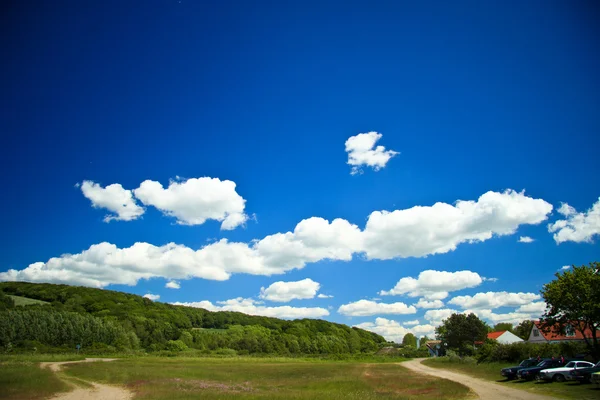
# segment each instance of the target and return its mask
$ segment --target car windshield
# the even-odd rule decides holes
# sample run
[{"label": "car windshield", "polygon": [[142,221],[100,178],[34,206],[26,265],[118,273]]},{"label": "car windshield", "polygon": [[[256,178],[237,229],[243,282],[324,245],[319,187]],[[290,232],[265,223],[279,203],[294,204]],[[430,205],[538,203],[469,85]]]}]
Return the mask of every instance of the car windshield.
[{"label": "car windshield", "polygon": [[600,362],[599,362],[594,366],[596,367],[600,367]]},{"label": "car windshield", "polygon": [[536,365],[539,367],[549,367],[553,364],[549,361],[543,361]]},{"label": "car windshield", "polygon": [[536,365],[537,362],[534,360],[523,360],[519,365],[519,366],[524,367],[528,367]]},{"label": "car windshield", "polygon": [[574,362],[570,362],[566,364],[565,367],[570,368],[574,368],[576,365],[576,363]]}]

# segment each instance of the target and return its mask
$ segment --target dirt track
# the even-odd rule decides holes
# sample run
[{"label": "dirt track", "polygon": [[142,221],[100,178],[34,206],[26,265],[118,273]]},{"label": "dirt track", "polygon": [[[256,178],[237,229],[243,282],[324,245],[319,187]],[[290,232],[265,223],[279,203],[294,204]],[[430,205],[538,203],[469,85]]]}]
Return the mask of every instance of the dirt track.
[{"label": "dirt track", "polygon": [[[105,385],[92,382],[86,382],[93,386],[92,388],[78,387],[69,382],[64,381],[75,389],[71,391],[54,396],[51,400],[128,400],[133,398],[133,394],[126,389],[115,386]],[[40,363],[40,368],[48,368],[55,372],[60,372],[62,365],[85,362],[109,361],[113,361],[116,359],[91,358],[87,358],[84,360],[79,361],[57,362],[44,362]]]},{"label": "dirt track", "polygon": [[435,368],[428,367],[420,363],[425,359],[414,359],[409,361],[399,364],[416,372],[430,375],[458,382],[467,386],[482,399],[486,400],[490,399],[515,400],[552,400],[557,398],[535,394],[525,391],[511,388],[495,383],[486,381],[463,374]]}]

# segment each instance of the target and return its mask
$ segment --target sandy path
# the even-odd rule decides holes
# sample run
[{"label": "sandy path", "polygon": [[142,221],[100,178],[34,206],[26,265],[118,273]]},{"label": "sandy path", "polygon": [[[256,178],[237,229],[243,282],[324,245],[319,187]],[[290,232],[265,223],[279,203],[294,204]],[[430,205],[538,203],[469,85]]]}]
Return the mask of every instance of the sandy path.
[{"label": "sandy path", "polygon": [[433,368],[420,364],[425,359],[415,359],[399,364],[416,372],[431,375],[450,380],[466,385],[482,399],[523,400],[551,400],[556,398],[531,393],[526,391],[511,388],[495,383],[476,378],[463,374],[449,371],[441,369]]},{"label": "sandy path", "polygon": [[[126,389],[115,386],[105,385],[93,382],[86,382],[92,385],[94,388],[85,388],[76,386],[66,380],[65,382],[74,388],[73,391],[56,395],[50,400],[128,400],[133,398],[133,393],[132,393]],[[84,362],[113,361],[116,359],[100,358],[86,358],[86,360],[61,362],[44,362],[40,363],[40,368],[48,368],[55,372],[59,372],[63,365]]]}]

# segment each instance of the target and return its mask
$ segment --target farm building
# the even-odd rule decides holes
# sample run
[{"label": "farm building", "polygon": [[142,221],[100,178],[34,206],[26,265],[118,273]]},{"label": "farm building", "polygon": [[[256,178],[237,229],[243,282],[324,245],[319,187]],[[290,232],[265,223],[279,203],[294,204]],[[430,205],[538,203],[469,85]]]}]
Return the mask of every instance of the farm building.
[{"label": "farm building", "polygon": [[[550,328],[544,328],[539,320],[534,322],[528,341],[530,343],[558,343],[566,341],[583,341],[584,337],[580,330],[575,329],[578,322],[574,322],[571,324],[566,325],[564,331],[561,331],[558,327]],[[586,338],[592,338],[592,332],[588,329],[584,332]],[[597,336],[600,336],[600,331],[598,331]]]},{"label": "farm building", "polygon": [[499,343],[504,344],[510,344],[519,342],[523,342],[523,339],[520,338],[514,334],[509,331],[497,331],[499,332],[494,332],[488,333],[487,338],[490,339],[495,340]]}]

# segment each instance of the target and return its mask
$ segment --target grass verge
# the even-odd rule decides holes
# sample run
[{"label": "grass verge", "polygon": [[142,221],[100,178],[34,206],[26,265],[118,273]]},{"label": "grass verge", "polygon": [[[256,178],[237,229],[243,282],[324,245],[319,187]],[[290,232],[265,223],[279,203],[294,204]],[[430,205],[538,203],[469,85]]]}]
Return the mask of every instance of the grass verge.
[{"label": "grass verge", "polygon": [[590,384],[583,384],[572,382],[558,383],[515,380],[508,380],[500,375],[501,369],[507,367],[515,365],[506,363],[482,363],[480,364],[451,361],[446,357],[426,359],[423,364],[430,367],[444,369],[462,373],[486,380],[495,382],[502,385],[506,385],[512,388],[526,390],[533,393],[568,399],[595,400],[600,399],[600,390],[596,385]]},{"label": "grass verge", "polygon": [[64,366],[67,375],[90,381],[113,384],[125,385],[136,394],[136,399],[156,400],[161,399],[177,400],[184,399],[245,399],[355,399],[367,400],[384,398],[429,400],[436,399],[463,399],[471,394],[464,385],[446,380],[416,374],[398,365],[349,362],[316,362],[291,360],[253,359],[224,359],[154,358],[146,357],[125,359],[110,363],[83,363]]}]

